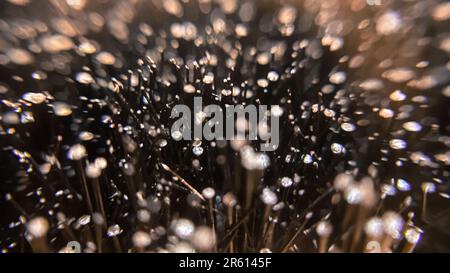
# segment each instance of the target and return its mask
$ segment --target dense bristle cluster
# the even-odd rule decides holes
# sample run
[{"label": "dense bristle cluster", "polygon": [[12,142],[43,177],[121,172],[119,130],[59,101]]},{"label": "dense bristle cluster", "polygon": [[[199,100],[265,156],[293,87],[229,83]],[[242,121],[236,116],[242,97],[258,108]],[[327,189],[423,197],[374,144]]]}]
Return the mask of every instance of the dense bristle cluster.
[{"label": "dense bristle cluster", "polygon": [[[444,1],[342,0],[271,1],[265,0],[53,0],[49,1],[9,0],[0,2],[0,183],[1,195],[0,246],[3,252],[71,252],[68,242],[78,242],[84,252],[412,252],[422,236],[443,215],[448,217],[450,146],[448,111],[450,92],[450,4]],[[200,97],[204,105],[215,104],[226,110],[227,106],[269,105],[274,106],[261,115],[279,117],[279,144],[273,152],[259,149],[267,140],[183,139],[183,132],[170,130],[176,119],[170,116],[175,105],[183,104],[193,110],[195,98]],[[265,123],[252,124],[244,117],[236,120],[235,131],[244,134],[256,125],[260,136],[273,129]],[[191,118],[200,125],[212,121],[201,111]],[[430,202],[440,210],[429,210]]]}]

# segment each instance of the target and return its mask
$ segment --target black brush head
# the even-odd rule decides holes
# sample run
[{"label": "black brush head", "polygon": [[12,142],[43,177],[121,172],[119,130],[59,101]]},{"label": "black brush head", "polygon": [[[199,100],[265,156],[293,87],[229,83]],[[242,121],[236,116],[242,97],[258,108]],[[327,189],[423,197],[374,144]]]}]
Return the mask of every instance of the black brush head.
[{"label": "black brush head", "polygon": [[[450,4],[444,1],[320,1],[182,0],[10,1],[0,3],[0,206],[0,246],[3,252],[71,252],[74,241],[85,252],[371,252],[449,251],[449,171],[450,145],[448,117],[450,71]],[[180,105],[189,111],[188,125],[174,131]],[[232,107],[266,109],[254,115],[227,115]],[[213,128],[218,137],[212,139],[205,137],[206,128]],[[215,115],[207,115],[207,106],[217,106]],[[256,138],[236,138],[237,132],[249,137],[254,129]],[[203,134],[200,138],[194,130],[197,125]],[[194,111],[200,98],[203,107]]]}]

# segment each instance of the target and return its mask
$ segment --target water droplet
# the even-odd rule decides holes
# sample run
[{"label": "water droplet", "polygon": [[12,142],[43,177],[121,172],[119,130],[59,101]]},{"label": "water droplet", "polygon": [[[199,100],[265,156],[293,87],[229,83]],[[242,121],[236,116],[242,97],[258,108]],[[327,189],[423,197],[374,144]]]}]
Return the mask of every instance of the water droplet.
[{"label": "water droplet", "polygon": [[84,53],[87,54],[92,54],[96,52],[97,50],[95,44],[88,41],[83,41],[79,46],[79,50]]},{"label": "water droplet", "polygon": [[133,234],[132,239],[133,245],[138,248],[144,248],[150,245],[151,243],[151,238],[149,234],[143,231],[138,231]]},{"label": "water droplet", "polygon": [[335,154],[340,154],[345,152],[345,149],[341,144],[337,143],[333,143],[331,146],[331,151]]},{"label": "water droplet", "polygon": [[168,143],[166,139],[160,139],[157,141],[157,145],[162,148],[163,147],[167,146]]},{"label": "water droplet", "polygon": [[76,81],[83,84],[90,84],[94,82],[94,78],[88,73],[86,72],[78,72],[76,76]]},{"label": "water droplet", "polygon": [[26,228],[29,234],[34,238],[40,238],[46,235],[50,227],[48,222],[45,218],[41,217],[37,217],[32,219],[26,224]]},{"label": "water droplet", "polygon": [[214,74],[210,72],[206,74],[203,78],[203,83],[208,84],[212,84],[214,80]]},{"label": "water droplet", "polygon": [[88,0],[66,0],[66,3],[72,8],[76,10],[82,10],[84,7],[87,1]]},{"label": "water droplet", "polygon": [[79,139],[85,141],[89,141],[93,139],[94,138],[94,134],[90,132],[84,131],[83,131],[79,133]]},{"label": "water droplet", "polygon": [[185,84],[187,85],[184,85],[183,91],[186,93],[193,94],[191,93],[195,93],[196,90],[194,86],[190,84]]},{"label": "water droplet", "polygon": [[445,21],[449,19],[450,19],[450,4],[449,2],[445,2],[440,4],[435,7],[434,8],[432,12],[432,16],[435,21]]},{"label": "water droplet", "polygon": [[78,224],[82,226],[88,225],[91,221],[91,216],[89,215],[85,215],[81,216],[78,220]]},{"label": "water droplet", "polygon": [[284,113],[283,108],[281,108],[281,107],[277,105],[273,105],[271,108],[271,114],[275,117],[279,117]]},{"label": "water droplet", "polygon": [[55,115],[65,117],[63,116],[68,116],[72,114],[72,110],[70,106],[70,105],[67,104],[62,102],[56,102],[53,104],[53,108]]},{"label": "water droplet", "polygon": [[341,127],[344,131],[348,132],[351,132],[355,130],[356,128],[354,124],[348,123],[343,123],[342,125],[341,123]]},{"label": "water droplet", "polygon": [[262,54],[258,54],[256,58],[258,64],[263,65],[265,65],[269,63],[270,61],[270,54],[268,53],[260,53]]},{"label": "water droplet", "polygon": [[274,71],[270,71],[267,76],[268,80],[274,82],[278,80],[279,79],[279,75],[278,73]]},{"label": "water droplet", "polygon": [[336,188],[338,190],[343,191],[350,185],[353,183],[353,178],[350,174],[342,173],[336,176],[333,183],[335,189]]},{"label": "water droplet", "polygon": [[187,239],[191,237],[194,233],[195,227],[192,221],[191,221],[187,219],[177,219],[172,222],[171,227],[174,232],[179,238],[183,239]]},{"label": "water droplet", "polygon": [[180,17],[182,16],[184,12],[183,7],[179,2],[178,0],[167,0],[162,2],[163,3],[163,7],[166,12],[175,16]]},{"label": "water droplet", "polygon": [[80,144],[74,144],[69,150],[67,155],[69,159],[74,160],[79,160],[85,157],[87,153],[86,154],[86,150],[84,146]]},{"label": "water droplet", "polygon": [[396,150],[401,149],[405,149],[407,147],[407,143],[404,140],[400,139],[393,139],[389,141],[389,145],[391,148]]},{"label": "water droplet", "polygon": [[400,30],[402,23],[400,15],[396,12],[392,11],[388,11],[379,17],[376,22],[376,30],[379,34],[386,35],[390,35],[395,33]]},{"label": "water droplet", "polygon": [[96,55],[96,60],[102,64],[105,65],[112,65],[115,63],[116,59],[111,53],[104,51],[102,51]]},{"label": "water droplet", "polygon": [[392,101],[402,101],[406,99],[406,94],[399,90],[396,90],[390,94],[389,97]]},{"label": "water droplet", "polygon": [[423,231],[416,227],[412,227],[414,228],[409,228],[405,231],[404,236],[405,234],[405,239],[411,244],[416,244],[420,241],[421,237],[421,235],[423,232]]},{"label": "water droplet", "polygon": [[33,79],[39,80],[43,80],[47,79],[47,74],[45,72],[41,71],[38,70],[38,71],[33,72],[31,75]]},{"label": "water droplet", "polygon": [[191,240],[195,248],[200,249],[198,250],[206,251],[212,249],[216,243],[215,237],[216,239],[216,237],[213,231],[208,227],[204,226],[199,226],[201,227],[197,227]]},{"label": "water droplet", "polygon": [[408,121],[410,122],[406,122],[401,126],[406,130],[412,132],[416,132],[421,131],[422,127],[418,122],[412,121]]},{"label": "water droplet", "polygon": [[14,112],[10,111],[8,112],[3,113],[2,118],[3,122],[7,124],[14,125],[16,125],[20,123],[20,119],[18,114]]},{"label": "water droplet", "polygon": [[179,141],[181,140],[183,136],[181,132],[179,131],[173,131],[171,134],[171,136],[174,140]]},{"label": "water droplet", "polygon": [[355,185],[351,185],[345,189],[345,197],[346,201],[350,204],[356,204],[360,203],[363,197],[363,192],[362,194],[361,188]]},{"label": "water droplet", "polygon": [[320,236],[327,236],[331,235],[333,229],[332,225],[328,222],[324,221],[320,221],[316,228],[317,235],[318,234]]},{"label": "water droplet", "polygon": [[390,109],[384,108],[379,111],[379,116],[383,118],[392,118],[394,115],[394,111]]},{"label": "water droplet", "polygon": [[258,79],[257,81],[257,85],[262,88],[266,88],[267,87],[269,83],[267,79]]},{"label": "water droplet", "polygon": [[261,196],[260,196],[263,203],[267,205],[274,205],[278,202],[278,198],[276,194],[268,188],[264,188],[262,191]]},{"label": "water droplet", "polygon": [[285,5],[281,7],[281,8],[278,12],[277,18],[280,23],[285,25],[289,25],[293,23],[295,21],[297,14],[297,9],[294,7],[290,5]]},{"label": "water droplet", "polygon": [[44,50],[50,53],[57,53],[61,51],[66,51],[71,49],[74,45],[71,38],[68,37],[63,35],[55,34],[57,35],[46,36],[42,38],[41,37],[40,43],[41,45]]},{"label": "water droplet", "polygon": [[280,182],[282,187],[290,187],[293,183],[292,179],[288,177],[283,177]]},{"label": "water droplet", "polygon": [[383,225],[385,233],[389,235],[395,239],[400,239],[401,237],[401,233],[403,226],[404,221],[403,220],[401,216],[394,212],[390,211],[389,211],[385,213],[384,213],[382,218],[383,222]]},{"label": "water droplet", "polygon": [[412,79],[415,75],[414,71],[408,68],[396,68],[394,69],[386,70],[386,71],[382,73],[382,77],[387,79],[392,82],[398,83],[402,83]]},{"label": "water droplet", "polygon": [[99,158],[96,158],[94,162],[95,166],[103,170],[104,169],[107,167],[107,161],[106,159],[102,157],[97,157]]},{"label": "water droplet", "polygon": [[329,79],[331,83],[336,84],[341,84],[345,82],[346,80],[346,73],[341,71],[342,72],[336,72],[332,74],[331,74]]},{"label": "water droplet", "polygon": [[360,83],[359,86],[363,89],[369,91],[374,91],[381,90],[384,86],[383,81],[382,81],[378,79],[367,79]]},{"label": "water droplet", "polygon": [[214,197],[215,195],[215,190],[213,189],[214,188],[208,187],[204,189],[203,188],[202,194],[206,199],[210,199]]},{"label": "water droplet", "polygon": [[237,24],[235,28],[235,33],[240,37],[244,37],[248,35],[248,29],[245,25],[241,24]]},{"label": "water droplet", "polygon": [[377,217],[373,217],[366,222],[364,229],[366,234],[371,237],[376,238],[380,238],[383,234],[384,230],[383,226],[383,222],[381,218]]},{"label": "water droplet", "polygon": [[93,179],[100,177],[101,173],[101,169],[94,164],[89,164],[86,166],[85,173],[86,171],[86,176]]},{"label": "water droplet", "polygon": [[9,49],[6,53],[6,54],[13,63],[17,65],[26,65],[30,64],[34,61],[34,57],[28,51],[18,48],[12,48],[14,49]]},{"label": "water droplet", "polygon": [[306,154],[303,159],[303,161],[305,164],[309,164],[313,162],[313,159],[311,155],[307,154]]},{"label": "water droplet", "polygon": [[204,150],[203,149],[201,146],[194,146],[192,150],[195,155],[198,156],[202,155]]}]

